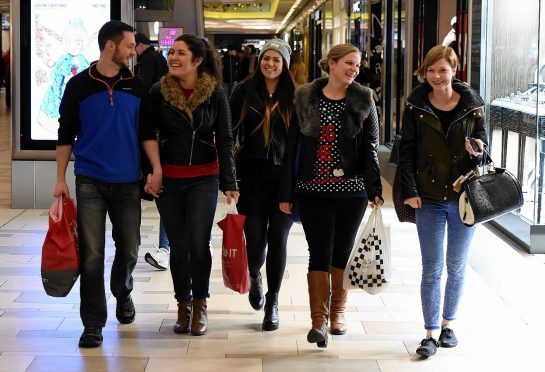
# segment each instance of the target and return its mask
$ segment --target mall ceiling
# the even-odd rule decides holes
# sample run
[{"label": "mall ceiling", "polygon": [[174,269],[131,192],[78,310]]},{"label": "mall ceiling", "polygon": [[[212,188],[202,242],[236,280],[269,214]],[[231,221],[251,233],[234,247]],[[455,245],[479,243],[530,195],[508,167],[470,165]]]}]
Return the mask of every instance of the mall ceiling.
[{"label": "mall ceiling", "polygon": [[301,10],[306,4],[315,0],[215,0],[203,0],[204,10],[205,28],[208,33],[240,33],[242,32],[251,33],[275,34],[291,21]]},{"label": "mall ceiling", "polygon": [[0,13],[9,13],[10,7],[10,0],[0,0]]},{"label": "mall ceiling", "polygon": [[[239,33],[242,31],[246,33],[255,33],[272,34],[276,33],[289,23],[308,3],[315,2],[315,0],[203,0],[205,24],[206,31],[212,33]],[[10,6],[10,0],[0,0],[0,12],[9,12]]]}]

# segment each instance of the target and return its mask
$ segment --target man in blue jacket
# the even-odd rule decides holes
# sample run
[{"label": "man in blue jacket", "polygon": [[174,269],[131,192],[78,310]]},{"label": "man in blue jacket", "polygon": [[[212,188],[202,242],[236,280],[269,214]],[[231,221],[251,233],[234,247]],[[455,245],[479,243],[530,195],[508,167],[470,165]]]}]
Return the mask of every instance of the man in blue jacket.
[{"label": "man in blue jacket", "polygon": [[[158,146],[154,132],[139,125],[142,108],[141,102],[147,93],[140,79],[136,78],[129,69],[129,61],[135,54],[135,40],[133,27],[119,21],[110,21],[103,25],[98,34],[100,58],[68,82],[60,106],[59,131],[56,151],[57,167],[57,179],[54,192],[54,197],[69,196],[69,190],[65,178],[66,170],[72,151],[75,156],[76,193],[78,209],[78,234],[81,266],[80,299],[80,314],[84,329],[79,341],[79,347],[99,347],[102,343],[102,330],[107,320],[107,310],[104,283],[105,236],[106,213],[112,223],[112,237],[115,243],[115,256],[111,271],[110,288],[117,301],[116,316],[121,324],[133,323],[135,316],[135,308],[130,294],[133,288],[132,272],[137,261],[141,212],[139,179],[140,175],[140,141],[147,154],[153,154],[152,149]],[[154,173],[149,180],[154,190],[160,190],[162,176],[159,158],[149,155]]]}]

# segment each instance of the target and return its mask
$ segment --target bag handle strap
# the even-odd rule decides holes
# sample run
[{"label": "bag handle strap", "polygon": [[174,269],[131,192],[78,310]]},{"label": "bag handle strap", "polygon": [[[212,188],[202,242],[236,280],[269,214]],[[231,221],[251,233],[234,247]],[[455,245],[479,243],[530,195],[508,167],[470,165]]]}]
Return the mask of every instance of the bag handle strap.
[{"label": "bag handle strap", "polygon": [[227,214],[238,214],[238,212],[235,201],[232,199],[231,198],[231,202],[227,204]]}]

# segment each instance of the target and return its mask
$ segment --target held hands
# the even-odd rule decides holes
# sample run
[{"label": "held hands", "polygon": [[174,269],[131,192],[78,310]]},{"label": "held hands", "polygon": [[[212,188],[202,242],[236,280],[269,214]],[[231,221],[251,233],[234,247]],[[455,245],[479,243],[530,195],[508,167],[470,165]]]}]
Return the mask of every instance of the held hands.
[{"label": "held hands", "polygon": [[154,173],[152,174],[148,174],[147,176],[146,183],[144,187],[144,191],[149,194],[156,198],[158,198],[160,193],[162,193],[162,174]]},{"label": "held hands", "polygon": [[404,200],[404,204],[406,204],[416,209],[422,207],[422,202],[420,197],[419,196],[415,196],[415,197],[408,198]]}]

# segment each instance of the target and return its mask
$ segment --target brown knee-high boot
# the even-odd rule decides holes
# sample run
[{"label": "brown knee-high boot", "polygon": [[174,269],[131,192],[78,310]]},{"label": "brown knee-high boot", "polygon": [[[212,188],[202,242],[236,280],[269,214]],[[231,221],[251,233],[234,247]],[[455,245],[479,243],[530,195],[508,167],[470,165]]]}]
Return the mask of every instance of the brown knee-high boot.
[{"label": "brown knee-high boot", "polygon": [[175,333],[189,333],[190,329],[190,325],[192,309],[192,303],[191,299],[186,301],[180,301],[178,304],[178,318],[175,324],[173,329]]},{"label": "brown knee-high boot", "polygon": [[330,291],[330,275],[328,272],[318,271],[312,271],[307,274],[308,287],[312,324],[312,328],[307,335],[307,341],[311,343],[317,343],[317,347],[327,347],[328,335],[328,321],[329,313]]},{"label": "brown knee-high boot", "polygon": [[332,288],[330,312],[330,332],[334,335],[342,335],[346,333],[347,329],[346,327],[344,314],[347,300],[348,291],[343,288],[343,278],[344,270],[335,267],[331,267],[331,284]]}]

